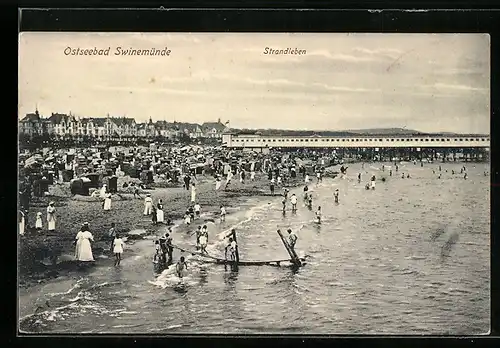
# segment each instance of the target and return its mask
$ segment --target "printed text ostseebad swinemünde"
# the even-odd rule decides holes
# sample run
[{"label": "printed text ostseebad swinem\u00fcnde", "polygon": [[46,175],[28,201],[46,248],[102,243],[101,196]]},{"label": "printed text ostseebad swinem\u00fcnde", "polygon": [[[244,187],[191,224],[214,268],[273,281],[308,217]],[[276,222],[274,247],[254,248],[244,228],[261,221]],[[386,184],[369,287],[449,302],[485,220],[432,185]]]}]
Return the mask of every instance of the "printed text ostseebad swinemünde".
[{"label": "printed text ostseebad swinem\u00fcnde", "polygon": [[118,46],[112,52],[111,47],[103,48],[80,48],[66,47],[64,50],[64,54],[68,56],[107,56],[111,55],[120,56],[170,56],[171,50],[166,47],[159,49],[155,48],[147,49],[141,49],[125,48]]}]

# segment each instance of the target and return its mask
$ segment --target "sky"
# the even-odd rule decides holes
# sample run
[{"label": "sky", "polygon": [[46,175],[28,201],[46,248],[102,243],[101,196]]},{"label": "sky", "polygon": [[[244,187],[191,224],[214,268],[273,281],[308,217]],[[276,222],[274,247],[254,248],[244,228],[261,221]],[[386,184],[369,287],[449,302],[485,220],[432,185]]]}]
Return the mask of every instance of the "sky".
[{"label": "sky", "polygon": [[[47,117],[53,112],[68,113],[82,117],[127,116],[139,122],[160,120],[197,123],[222,121],[234,128],[270,128],[308,130],[343,130],[399,127],[425,132],[490,133],[490,40],[487,34],[369,34],[325,33],[321,34],[253,33],[47,33],[32,32],[20,34],[19,42],[19,119],[38,108],[41,115]],[[114,56],[116,47],[140,49],[170,49],[170,56]],[[110,56],[73,56],[63,54],[66,48],[110,48]],[[265,47],[276,49],[296,48],[307,52],[303,55],[264,55]]]}]

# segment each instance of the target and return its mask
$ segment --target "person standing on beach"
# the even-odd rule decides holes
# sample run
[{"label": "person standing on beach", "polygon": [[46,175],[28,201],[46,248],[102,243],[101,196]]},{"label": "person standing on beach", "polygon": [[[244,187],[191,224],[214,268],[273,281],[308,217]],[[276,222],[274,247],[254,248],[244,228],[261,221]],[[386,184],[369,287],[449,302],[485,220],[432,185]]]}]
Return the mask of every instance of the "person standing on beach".
[{"label": "person standing on beach", "polygon": [[146,216],[151,215],[152,211],[152,208],[153,202],[150,194],[149,193],[146,196],[145,200],[144,198],[144,204],[145,208],[144,209],[144,215]]},{"label": "person standing on beach", "polygon": [[255,170],[252,170],[250,173],[250,180],[253,181],[255,180]]},{"label": "person standing on beach", "polygon": [[19,210],[19,233],[20,235],[24,235],[25,231],[25,215],[23,211],[21,210]]},{"label": "person standing on beach", "polygon": [[92,235],[89,231],[89,224],[86,222],[78,233],[76,238],[77,240],[76,245],[77,249],[75,254],[77,261],[83,262],[87,262],[94,261],[92,250],[90,242],[94,240]]},{"label": "person standing on beach", "polygon": [[270,189],[271,195],[275,196],[274,195],[274,182],[275,184],[274,179],[273,177],[270,182]]},{"label": "person standing on beach", "polygon": [[361,181],[361,173],[358,173],[358,178],[357,176],[358,180],[358,183],[362,182]]},{"label": "person standing on beach", "polygon": [[115,223],[111,223],[111,228],[109,229],[108,236],[110,240],[110,251],[114,250],[113,249],[113,243],[116,236]]},{"label": "person standing on beach", "polygon": [[193,204],[196,200],[196,193],[197,187],[196,189],[195,183],[192,183],[191,190],[191,201]]},{"label": "person standing on beach", "polygon": [[292,211],[296,211],[297,207],[297,198],[294,193],[293,195],[292,193],[292,195],[290,199],[292,206]]},{"label": "person standing on beach", "polygon": [[115,256],[115,260],[114,264],[115,266],[119,266],[120,265],[121,257],[123,250],[124,243],[119,234],[116,234],[115,238],[113,242],[113,252]]},{"label": "person standing on beach", "polygon": [[55,213],[56,215],[56,210],[54,206],[54,202],[52,200],[49,204],[49,205],[47,208],[47,215],[48,229],[49,233],[50,231],[54,231],[56,228],[56,218]]},{"label": "person standing on beach", "polygon": [[371,178],[371,189],[373,189],[374,191],[375,187],[375,181],[376,179],[374,174]]},{"label": "person standing on beach", "polygon": [[240,174],[240,183],[244,183],[246,177],[246,173],[244,169],[242,167]]},{"label": "person standing on beach", "polygon": [[334,192],[334,202],[338,204],[339,202],[339,192],[338,187]]},{"label": "person standing on beach", "polygon": [[220,189],[221,185],[221,179],[219,175],[217,175],[216,180],[215,190],[218,191]]},{"label": "person standing on beach", "polygon": [[225,187],[224,189],[227,190],[228,187],[231,182],[231,181],[233,174],[231,169],[229,169],[228,174],[227,172]]},{"label": "person standing on beach", "polygon": [[39,233],[43,228],[42,215],[44,215],[40,212],[37,212],[35,226],[36,229]]},{"label": "person standing on beach", "polygon": [[161,198],[158,202],[156,212],[156,222],[159,223],[164,223],[164,218],[163,203]]},{"label": "person standing on beach", "polygon": [[220,207],[220,218],[221,222],[224,222],[225,220],[226,214],[226,210],[224,206],[222,204]]},{"label": "person standing on beach", "polygon": [[282,209],[283,215],[286,211],[286,199],[285,197],[282,201]]},{"label": "person standing on beach", "polygon": [[189,175],[187,173],[184,177],[184,185],[187,191],[188,190],[190,189],[190,181],[191,179]]},{"label": "person standing on beach", "polygon": [[106,211],[112,210],[111,209],[111,193],[107,192],[105,195],[103,206],[103,210]]}]

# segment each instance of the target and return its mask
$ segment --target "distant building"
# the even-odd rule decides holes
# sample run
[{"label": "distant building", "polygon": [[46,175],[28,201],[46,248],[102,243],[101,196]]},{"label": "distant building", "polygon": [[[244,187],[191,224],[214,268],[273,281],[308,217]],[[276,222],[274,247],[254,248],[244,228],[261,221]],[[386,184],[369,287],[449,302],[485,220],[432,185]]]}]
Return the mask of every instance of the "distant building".
[{"label": "distant building", "polygon": [[58,137],[65,137],[69,136],[81,139],[85,137],[89,137],[102,139],[131,138],[153,138],[159,136],[169,139],[174,139],[184,135],[192,139],[208,138],[221,139],[223,134],[228,128],[228,123],[222,124],[220,119],[216,122],[206,122],[201,125],[193,123],[173,122],[161,121],[153,122],[150,116],[148,123],[136,123],[135,118],[119,117],[113,117],[108,114],[106,117],[96,117],[82,118],[71,114],[57,113],[53,113],[47,118],[42,118],[37,109],[36,112],[27,114],[24,118],[19,121],[19,133],[24,134],[29,136],[47,134],[53,134]]},{"label": "distant building", "polygon": [[24,118],[19,121],[19,133],[24,134],[31,136],[38,135],[42,135],[43,133],[42,121],[38,111],[36,109],[35,113],[31,113],[27,114]]},{"label": "distant building", "polygon": [[201,127],[203,132],[203,137],[208,138],[214,138],[221,139],[223,134],[227,127],[225,126],[229,123],[226,123],[226,125],[222,123],[220,119],[219,118],[217,122],[207,122],[203,123]]}]

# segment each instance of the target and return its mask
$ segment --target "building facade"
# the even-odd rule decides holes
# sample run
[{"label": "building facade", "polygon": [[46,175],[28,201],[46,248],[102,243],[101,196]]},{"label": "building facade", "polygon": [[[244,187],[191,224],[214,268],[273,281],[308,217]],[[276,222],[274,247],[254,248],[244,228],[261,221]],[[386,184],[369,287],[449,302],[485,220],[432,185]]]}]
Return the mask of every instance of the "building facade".
[{"label": "building facade", "polygon": [[221,124],[220,119],[216,122],[207,122],[202,124],[177,122],[171,122],[161,121],[153,122],[150,116],[148,123],[137,123],[134,118],[120,117],[115,117],[108,115],[105,117],[93,117],[83,118],[71,114],[57,113],[53,113],[47,118],[42,118],[37,109],[36,113],[28,113],[24,118],[19,121],[19,133],[29,136],[48,134],[53,135],[59,138],[75,137],[80,139],[88,137],[101,139],[114,138],[154,138],[160,136],[167,139],[174,139],[184,136],[193,139],[211,138],[220,140],[224,131],[227,130],[227,124]]}]

